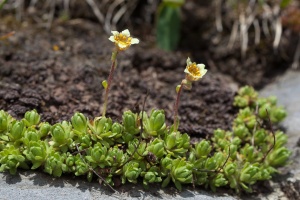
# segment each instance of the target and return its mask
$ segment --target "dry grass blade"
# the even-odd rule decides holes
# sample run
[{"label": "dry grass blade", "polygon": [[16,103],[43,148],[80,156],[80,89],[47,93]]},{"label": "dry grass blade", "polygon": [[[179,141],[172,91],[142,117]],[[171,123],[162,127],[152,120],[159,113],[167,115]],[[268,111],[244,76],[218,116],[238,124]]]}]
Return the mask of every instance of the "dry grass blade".
[{"label": "dry grass blade", "polygon": [[239,23],[237,19],[234,23],[234,25],[233,25],[230,37],[228,44],[228,48],[231,49],[232,49],[237,38],[238,33]]},{"label": "dry grass blade", "polygon": [[263,8],[262,23],[262,28],[265,35],[265,36],[269,37],[271,34],[269,29],[268,20],[270,19],[272,11],[271,10],[270,6],[266,4],[265,4],[261,7]]},{"label": "dry grass blade", "polygon": [[282,31],[282,27],[281,18],[279,14],[280,13],[280,9],[279,5],[276,5],[274,8],[274,14],[276,18],[275,19],[275,37],[273,43],[273,47],[276,51],[277,50],[281,39]]},{"label": "dry grass blade", "polygon": [[94,0],[86,0],[86,1],[92,9],[95,15],[101,24],[104,24],[104,16],[101,12]]},{"label": "dry grass blade", "polygon": [[55,10],[55,8],[56,0],[52,0],[50,3],[50,13],[47,15],[49,16],[48,19],[47,26],[46,24],[47,29],[50,29],[53,21]]},{"label": "dry grass blade", "polygon": [[104,26],[105,31],[108,33],[109,33],[111,29],[116,29],[116,27],[112,27],[111,24],[111,20],[113,17],[114,10],[119,6],[124,7],[122,6],[126,6],[125,5],[123,0],[116,0],[118,1],[114,1],[109,7],[107,13],[105,17]]},{"label": "dry grass blade", "polygon": [[240,21],[240,30],[241,46],[241,54],[243,58],[245,58],[246,52],[248,45],[248,29],[246,21],[245,13],[243,12],[242,12],[239,18],[240,19],[239,23]]},{"label": "dry grass blade", "polygon": [[223,31],[222,18],[222,0],[217,0],[215,1],[216,3],[216,14],[215,12],[216,18],[216,22],[215,20],[217,31],[221,32]]},{"label": "dry grass blade", "polygon": [[260,42],[260,38],[261,32],[258,20],[256,18],[253,23],[255,31],[255,43],[257,46]]},{"label": "dry grass blade", "polygon": [[295,54],[294,55],[292,66],[293,69],[297,69],[299,68],[300,56],[300,34],[299,32],[298,42]]}]

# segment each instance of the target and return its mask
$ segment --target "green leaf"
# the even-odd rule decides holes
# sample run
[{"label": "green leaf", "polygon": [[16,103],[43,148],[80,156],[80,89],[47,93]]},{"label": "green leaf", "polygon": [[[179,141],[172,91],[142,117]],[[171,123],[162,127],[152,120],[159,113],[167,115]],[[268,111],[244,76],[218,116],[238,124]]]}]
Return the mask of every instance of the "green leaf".
[{"label": "green leaf", "polygon": [[182,186],[180,182],[179,181],[175,181],[174,183],[177,189],[180,191],[182,190]]},{"label": "green leaf", "polygon": [[162,186],[163,188],[167,186],[169,184],[171,177],[169,176],[163,181]]},{"label": "green leaf", "polygon": [[169,6],[177,7],[182,6],[185,2],[185,0],[163,0],[163,3]]},{"label": "green leaf", "polygon": [[7,0],[3,0],[0,4],[0,11],[2,9],[4,5],[9,1]]},{"label": "green leaf", "polygon": [[179,42],[180,36],[181,21],[180,14],[180,9],[179,7],[175,7],[167,6],[166,4],[162,4],[158,11],[157,24],[156,23],[157,35],[157,42],[158,46],[164,50],[169,51],[175,50]]},{"label": "green leaf", "polygon": [[291,2],[291,0],[282,0],[280,4],[280,7],[283,8],[287,7]]}]

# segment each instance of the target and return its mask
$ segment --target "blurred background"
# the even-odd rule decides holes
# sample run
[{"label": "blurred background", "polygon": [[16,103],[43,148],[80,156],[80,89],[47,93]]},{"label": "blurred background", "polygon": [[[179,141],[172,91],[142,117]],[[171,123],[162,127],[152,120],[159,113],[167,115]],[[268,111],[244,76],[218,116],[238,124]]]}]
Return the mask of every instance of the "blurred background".
[{"label": "blurred background", "polygon": [[178,51],[185,52],[198,61],[206,63],[211,70],[217,70],[230,75],[241,84],[249,84],[260,87],[270,80],[268,78],[281,73],[290,67],[295,69],[299,68],[300,47],[300,14],[299,1],[293,0],[215,0],[209,1],[199,0],[69,0],[1,0],[1,7],[0,16],[1,22],[0,33],[4,35],[10,31],[2,25],[6,24],[12,30],[17,30],[17,26],[32,26],[49,30],[58,23],[82,24],[82,19],[94,22],[96,27],[109,35],[111,30],[122,30],[126,28],[130,30],[143,41],[147,42],[149,46],[158,47],[167,51]]}]

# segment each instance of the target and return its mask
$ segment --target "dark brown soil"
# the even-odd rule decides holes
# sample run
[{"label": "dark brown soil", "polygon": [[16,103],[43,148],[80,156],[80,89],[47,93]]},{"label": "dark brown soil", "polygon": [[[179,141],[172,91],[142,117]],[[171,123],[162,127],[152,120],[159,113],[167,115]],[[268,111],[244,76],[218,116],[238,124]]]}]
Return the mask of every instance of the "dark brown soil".
[{"label": "dark brown soil", "polygon": [[[33,26],[19,28],[7,44],[0,44],[0,85],[0,109],[6,110],[15,117],[21,118],[27,110],[37,109],[43,120],[54,123],[64,120],[69,120],[75,112],[82,112],[90,118],[100,115],[104,91],[101,85],[102,80],[107,78],[110,67],[110,54],[114,46],[103,32],[99,31],[97,25],[84,20],[72,20],[63,24],[55,23],[50,31]],[[118,57],[118,66],[113,81],[113,85],[110,93],[107,116],[119,121],[122,119],[122,112],[128,109],[139,112],[142,108],[143,100],[148,92],[145,110],[149,112],[154,108],[166,110],[167,124],[171,125],[173,118],[173,105],[175,101],[175,88],[185,76],[183,72],[187,56],[182,53],[167,53],[157,49],[143,41],[138,45],[133,46],[127,51],[121,53]],[[179,113],[181,120],[180,130],[187,132],[191,135],[196,135],[202,137],[212,133],[214,129],[219,128],[229,129],[236,110],[232,105],[234,93],[230,79],[215,73],[209,72],[201,81],[194,83],[192,91],[186,91],[182,93]],[[59,50],[54,50],[55,45],[59,46]],[[5,28],[2,32],[8,31]]]}]

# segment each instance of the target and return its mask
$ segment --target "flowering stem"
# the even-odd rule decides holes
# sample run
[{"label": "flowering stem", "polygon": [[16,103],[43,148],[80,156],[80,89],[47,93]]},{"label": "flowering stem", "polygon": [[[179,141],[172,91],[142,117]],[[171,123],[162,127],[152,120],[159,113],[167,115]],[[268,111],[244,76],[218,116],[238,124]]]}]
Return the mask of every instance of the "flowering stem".
[{"label": "flowering stem", "polygon": [[105,94],[103,108],[102,115],[104,118],[106,113],[107,107],[108,97],[108,93],[110,88],[113,77],[114,72],[116,67],[116,61],[117,61],[116,57],[118,53],[118,51],[117,50],[112,53],[112,63],[110,71],[107,82],[107,85],[105,89]]},{"label": "flowering stem", "polygon": [[178,114],[178,110],[180,99],[180,95],[182,90],[183,84],[182,82],[179,86],[179,88],[177,92],[177,95],[176,100],[174,106],[174,126],[173,130],[176,131],[178,130],[179,122]]}]

